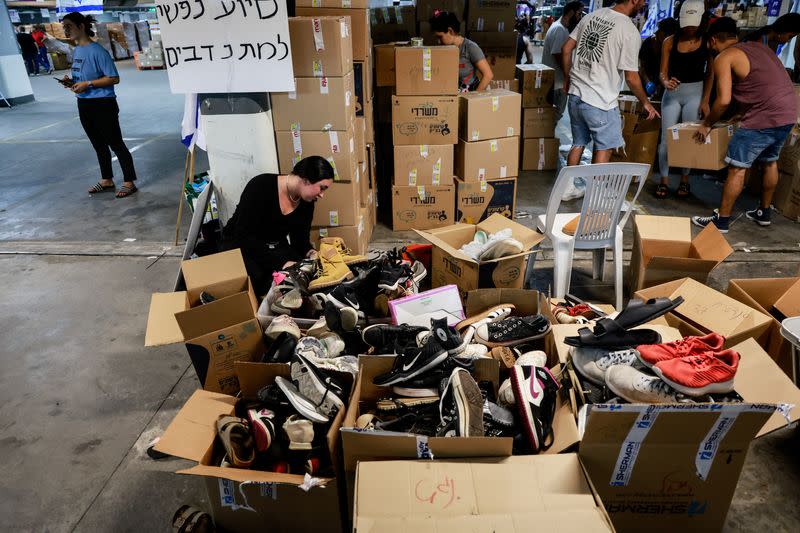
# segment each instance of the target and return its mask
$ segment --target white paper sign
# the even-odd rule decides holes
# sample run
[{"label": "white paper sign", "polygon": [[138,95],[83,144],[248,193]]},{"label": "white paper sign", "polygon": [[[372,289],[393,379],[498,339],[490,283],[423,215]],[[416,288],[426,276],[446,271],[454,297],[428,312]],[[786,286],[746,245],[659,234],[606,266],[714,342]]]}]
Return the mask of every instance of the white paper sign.
[{"label": "white paper sign", "polygon": [[171,89],[172,93],[194,93],[289,92],[295,90],[286,3],[272,0],[155,0]]},{"label": "white paper sign", "polygon": [[11,10],[7,11],[9,12],[10,19],[12,23],[20,23],[20,18],[19,13],[15,10]]}]

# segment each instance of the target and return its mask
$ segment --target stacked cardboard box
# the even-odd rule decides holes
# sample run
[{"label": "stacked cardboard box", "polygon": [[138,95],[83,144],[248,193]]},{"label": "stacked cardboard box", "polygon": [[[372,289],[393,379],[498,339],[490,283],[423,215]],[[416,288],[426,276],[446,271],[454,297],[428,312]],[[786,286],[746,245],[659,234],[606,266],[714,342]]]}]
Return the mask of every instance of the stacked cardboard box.
[{"label": "stacked cardboard box", "polygon": [[371,7],[370,11],[371,33],[374,44],[383,44],[398,41],[406,41],[417,34],[415,6],[411,5],[393,5],[392,1],[384,2],[374,0],[370,3]]},{"label": "stacked cardboard box", "polygon": [[800,126],[795,126],[783,148],[778,162],[779,178],[778,184],[773,197],[773,204],[776,209],[789,219],[800,222],[800,141]]},{"label": "stacked cardboard box", "polygon": [[135,31],[136,37],[140,50],[144,51],[150,44],[151,38],[149,25],[147,20],[143,20],[133,23]]},{"label": "stacked cardboard box", "polygon": [[481,221],[493,213],[498,212],[512,219],[515,200],[516,184],[519,168],[519,143],[520,135],[521,95],[504,89],[475,92],[459,95],[459,143],[456,150],[456,174],[459,178],[456,204],[460,222],[475,223]]},{"label": "stacked cardboard box", "polygon": [[452,179],[453,145],[457,143],[459,123],[458,91],[458,48],[450,46],[426,47],[394,46],[395,92],[391,99],[392,142],[394,146],[394,159],[392,195],[392,224],[394,229],[428,229],[453,224],[455,189]]},{"label": "stacked cardboard box", "polygon": [[503,32],[514,33],[514,29],[516,16],[516,0],[469,0],[468,19],[468,32]]},{"label": "stacked cardboard box", "polygon": [[427,46],[431,46],[437,44],[435,36],[431,30],[430,21],[436,11],[449,12],[455,14],[458,19],[462,24],[462,30],[466,29],[466,19],[465,14],[466,2],[463,0],[417,0],[416,4],[417,36],[423,38],[423,43]]},{"label": "stacked cardboard box", "polygon": [[660,138],[661,123],[660,119],[647,120],[640,103],[636,97],[631,95],[621,95],[618,100],[625,146],[612,153],[612,162],[633,162],[651,165],[651,172],[658,172],[654,167]]},{"label": "stacked cardboard box", "polygon": [[517,35],[514,31],[498,32],[470,32],[469,37],[479,45],[492,69],[496,86],[510,89],[516,74]]},{"label": "stacked cardboard box", "polygon": [[555,137],[555,116],[551,98],[555,75],[555,70],[542,64],[525,64],[516,66],[517,78],[522,96],[523,118],[522,170],[553,170],[557,168],[559,153],[559,141]]}]

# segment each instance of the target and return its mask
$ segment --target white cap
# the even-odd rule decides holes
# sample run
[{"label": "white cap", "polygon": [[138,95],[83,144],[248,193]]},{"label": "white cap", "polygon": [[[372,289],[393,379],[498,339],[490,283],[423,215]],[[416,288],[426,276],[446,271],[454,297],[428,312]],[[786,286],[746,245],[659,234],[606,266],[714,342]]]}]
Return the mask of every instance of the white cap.
[{"label": "white cap", "polygon": [[690,27],[696,27],[700,25],[705,9],[705,2],[702,0],[686,0],[681,7],[679,17],[679,24],[681,28]]}]

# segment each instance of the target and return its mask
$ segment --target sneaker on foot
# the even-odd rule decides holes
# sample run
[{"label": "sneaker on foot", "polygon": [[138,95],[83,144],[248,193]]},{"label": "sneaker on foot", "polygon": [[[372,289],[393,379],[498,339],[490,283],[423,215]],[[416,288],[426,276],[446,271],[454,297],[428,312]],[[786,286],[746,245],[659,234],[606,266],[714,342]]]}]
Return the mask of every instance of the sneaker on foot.
[{"label": "sneaker on foot", "polygon": [[637,346],[638,359],[645,365],[651,368],[660,362],[692,355],[696,355],[704,352],[711,351],[721,350],[725,342],[725,338],[717,333],[711,333],[705,336],[694,336],[686,337],[676,341],[653,345],[643,345]]},{"label": "sneaker on foot", "polygon": [[534,315],[525,317],[512,316],[498,321],[482,324],[476,328],[473,341],[492,347],[503,346],[512,346],[543,337],[550,329],[550,325],[547,319],[541,315]]},{"label": "sneaker on foot", "polygon": [[522,421],[523,431],[534,453],[547,449],[552,443],[552,427],[555,411],[557,392],[560,387],[559,383],[547,368],[527,366],[514,366],[510,371],[510,378],[517,408]]},{"label": "sneaker on foot", "polygon": [[678,391],[693,397],[716,393],[720,395],[734,390],[734,379],[740,358],[740,354],[731,349],[719,351],[711,351],[696,355],[660,362],[653,367],[653,371],[665,382]]},{"label": "sneaker on foot", "polygon": [[712,223],[716,226],[720,233],[727,233],[729,230],[729,217],[721,219],[717,210],[710,216],[704,216],[706,217],[696,216],[692,217],[692,223],[697,226],[705,228],[707,226]]},{"label": "sneaker on foot", "polygon": [[478,385],[468,371],[463,368],[456,368],[452,372],[447,382],[440,400],[440,427],[436,433],[442,436],[478,437],[484,436],[483,410],[484,400]]},{"label": "sneaker on foot", "polygon": [[647,374],[632,366],[622,365],[616,365],[607,369],[605,377],[607,386],[616,395],[632,403],[675,403],[677,399],[675,390],[658,377]]},{"label": "sneaker on foot", "polygon": [[399,353],[390,372],[381,375],[374,378],[373,383],[378,386],[388,386],[407,381],[442,364],[448,357],[448,353],[433,337],[429,337],[428,341],[421,347],[412,346],[405,349],[398,348]]},{"label": "sneaker on foot", "polygon": [[606,385],[606,373],[609,368],[615,365],[631,365],[638,364],[637,351],[633,349],[613,350],[603,348],[581,347],[572,347],[570,350],[572,358],[573,366],[578,374],[597,385],[602,386]]},{"label": "sneaker on foot", "polygon": [[752,220],[761,226],[767,226],[771,225],[771,214],[769,208],[765,209],[759,207],[759,208],[745,212],[745,216],[749,219]]}]

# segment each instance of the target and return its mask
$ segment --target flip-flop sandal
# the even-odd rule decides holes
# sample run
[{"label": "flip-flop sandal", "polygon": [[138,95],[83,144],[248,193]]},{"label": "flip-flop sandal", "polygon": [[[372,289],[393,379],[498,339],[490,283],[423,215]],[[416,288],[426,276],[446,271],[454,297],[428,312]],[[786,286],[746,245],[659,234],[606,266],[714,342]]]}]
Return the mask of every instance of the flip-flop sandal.
[{"label": "flip-flop sandal", "polygon": [[103,192],[110,192],[116,189],[116,185],[112,185],[106,186],[101,183],[102,182],[97,182],[87,193],[91,195]]},{"label": "flip-flop sandal", "polygon": [[667,185],[663,184],[659,184],[656,189],[654,195],[656,198],[661,199],[665,199],[667,198],[669,193],[669,189]]},{"label": "flip-flop sandal", "polygon": [[124,198],[132,195],[138,191],[138,188],[134,185],[133,187],[123,186],[119,190],[116,195],[116,198]]},{"label": "flip-flop sandal", "polygon": [[579,335],[565,338],[565,344],[576,347],[591,347],[622,348],[652,343],[661,344],[661,337],[658,332],[648,329],[633,329],[627,330],[621,327],[618,323],[611,319],[601,319],[593,330],[582,328],[578,331]]},{"label": "flip-flop sandal", "polygon": [[679,296],[673,300],[667,297],[653,298],[646,301],[637,298],[629,301],[628,306],[619,313],[613,320],[623,329],[627,329],[642,325],[664,315],[680,306],[684,301],[683,297]]},{"label": "flip-flop sandal", "polygon": [[687,198],[690,194],[691,191],[690,184],[686,182],[681,182],[678,187],[675,195],[679,198]]},{"label": "flip-flop sandal", "polygon": [[217,421],[216,425],[218,435],[233,466],[239,468],[247,468],[252,465],[255,459],[255,451],[254,440],[244,419],[237,417],[226,415],[222,415]]}]

